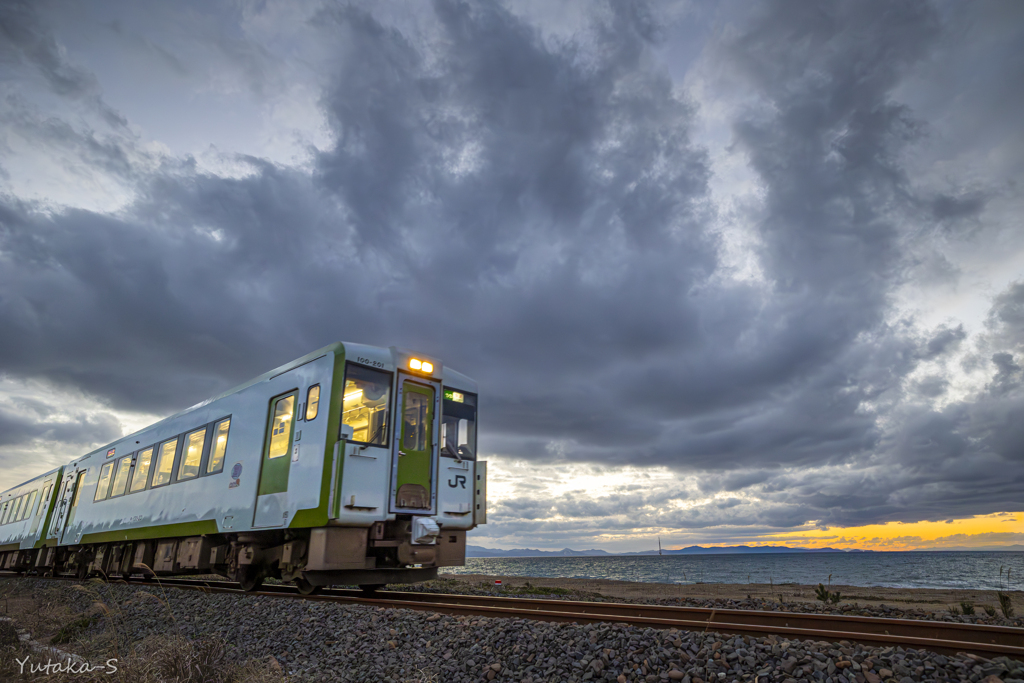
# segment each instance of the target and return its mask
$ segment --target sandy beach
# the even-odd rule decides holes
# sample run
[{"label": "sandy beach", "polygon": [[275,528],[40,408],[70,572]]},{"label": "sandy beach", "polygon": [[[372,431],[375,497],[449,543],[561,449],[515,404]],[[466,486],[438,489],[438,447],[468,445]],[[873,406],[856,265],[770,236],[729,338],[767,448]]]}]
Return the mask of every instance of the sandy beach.
[{"label": "sandy beach", "polygon": [[[522,586],[527,582],[536,587],[562,588],[597,594],[607,597],[645,600],[662,598],[741,599],[748,597],[776,600],[781,596],[785,602],[815,602],[815,586],[792,584],[664,584],[595,579],[577,579],[486,575],[480,574],[444,574],[439,577],[475,585],[486,584],[493,585],[495,580],[501,580],[503,586]],[[831,590],[841,592],[843,602],[854,602],[874,606],[885,604],[903,608],[917,608],[927,611],[944,611],[948,605],[958,605],[962,600],[980,606],[987,605],[998,607],[996,591],[984,590],[871,587],[862,587],[833,584]],[[1014,609],[1017,614],[1024,612],[1024,591],[1006,591],[1012,598]]]}]

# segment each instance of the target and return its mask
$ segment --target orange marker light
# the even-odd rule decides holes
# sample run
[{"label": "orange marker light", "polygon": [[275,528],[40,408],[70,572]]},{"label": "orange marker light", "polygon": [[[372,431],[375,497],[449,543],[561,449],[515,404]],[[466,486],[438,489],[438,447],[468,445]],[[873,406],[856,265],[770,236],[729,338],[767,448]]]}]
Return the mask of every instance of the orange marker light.
[{"label": "orange marker light", "polygon": [[424,361],[423,363],[422,361],[422,368],[423,372],[428,373],[432,373],[433,371],[433,367],[431,363],[429,362]]},{"label": "orange marker light", "polygon": [[409,365],[411,369],[418,370],[422,369],[422,364],[420,360],[414,358],[410,360]]}]

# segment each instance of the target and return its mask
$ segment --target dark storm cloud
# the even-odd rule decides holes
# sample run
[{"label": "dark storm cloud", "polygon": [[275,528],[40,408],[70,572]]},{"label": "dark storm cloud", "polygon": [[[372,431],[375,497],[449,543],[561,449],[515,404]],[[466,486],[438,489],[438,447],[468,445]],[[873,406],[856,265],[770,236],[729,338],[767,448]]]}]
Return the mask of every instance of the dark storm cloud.
[{"label": "dark storm cloud", "polygon": [[99,86],[94,75],[69,62],[62,53],[49,29],[41,22],[32,3],[27,0],[11,0],[0,5],[0,63],[5,66],[24,64],[34,68],[51,91],[58,95],[83,102],[96,109],[110,126],[125,127],[127,120],[103,101]]},{"label": "dark storm cloud", "polygon": [[[994,353],[991,395],[975,403],[956,402],[943,410],[899,409],[904,378],[923,361],[939,361],[958,349],[967,336],[962,325],[943,327],[921,340],[902,327],[884,324],[891,293],[909,262],[901,250],[900,229],[921,207],[901,166],[900,151],[917,142],[924,128],[913,112],[893,100],[893,91],[904,72],[932,48],[940,31],[935,13],[925,3],[818,5],[793,15],[791,3],[767,4],[756,19],[735,32],[722,51],[763,95],[763,105],[736,123],[735,130],[768,194],[760,233],[764,246],[760,263],[775,287],[763,318],[741,314],[741,332],[757,335],[756,352],[745,358],[731,349],[729,334],[708,334],[715,350],[701,349],[700,363],[670,365],[649,376],[675,391],[655,391],[659,406],[691,420],[668,422],[660,433],[671,436],[625,456],[634,461],[671,463],[704,474],[743,464],[797,464],[813,468],[796,475],[765,469],[713,479],[708,491],[744,489],[760,497],[757,521],[769,527],[796,526],[814,518],[823,524],[854,525],[900,519],[915,521],[1020,508],[1019,493],[1024,477],[1018,454],[1024,451],[1017,400],[1001,394],[1016,388],[1019,368],[1007,351]],[[991,315],[996,336],[1009,345],[1023,340],[1015,286],[997,297]],[[985,208],[983,193],[943,197],[932,202],[932,218],[946,221],[975,217]],[[730,522],[714,513],[718,502],[684,512],[669,524],[685,528],[697,517],[708,526]],[[917,394],[932,397],[945,393],[947,379],[927,376],[912,383]],[[877,426],[879,413],[892,420],[887,430]],[[814,468],[829,463],[859,465],[853,468]],[[645,526],[643,513],[628,518],[639,527]],[[618,509],[609,499],[593,507]],[[632,496],[631,502],[639,511],[644,497]],[[517,502],[508,502],[511,522]],[[594,449],[576,450],[582,459]],[[586,513],[569,507],[563,514]]]},{"label": "dark storm cloud", "polygon": [[[356,6],[330,6],[317,16],[313,34],[334,52],[321,104],[335,142],[314,155],[312,173],[247,156],[230,159],[248,171],[235,179],[200,170],[194,159],[158,158],[140,151],[129,135],[99,137],[67,120],[47,120],[29,106],[8,108],[7,125],[132,183],[138,194],[116,214],[57,208],[0,195],[0,372],[15,378],[40,378],[88,393],[114,409],[172,412],[338,338],[420,349],[481,381],[486,450],[542,464],[567,461],[664,466],[702,479],[698,489],[622,490],[598,499],[580,491],[555,502],[527,493],[499,504],[494,517],[515,533],[641,526],[791,528],[813,520],[837,525],[1018,509],[1021,480],[1020,340],[1024,334],[1024,285],[996,296],[979,365],[991,370],[990,388],[977,400],[930,410],[925,403],[950,391],[939,366],[966,344],[966,330],[954,323],[928,331],[892,316],[893,294],[918,258],[906,250],[908,235],[979,219],[988,209],[991,191],[920,192],[909,182],[903,159],[927,133],[927,124],[896,96],[904,77],[938,47],[945,27],[929,3],[764,3],[730,23],[707,53],[754,97],[733,121],[734,143],[757,177],[763,202],[749,213],[763,282],[739,282],[723,274],[708,153],[693,136],[696,106],[652,59],[652,48],[663,35],[658,12],[616,2],[602,8],[571,38],[553,38],[501,6],[438,0],[418,32],[401,29]],[[102,102],[95,79],[66,60],[30,5],[10,5],[2,22],[11,39],[0,56],[7,68],[69,97]],[[8,422],[17,439],[39,438],[42,421],[25,408]],[[260,74],[261,48],[237,42],[231,52]],[[729,495],[706,504],[681,503],[721,492]]]},{"label": "dark storm cloud", "polygon": [[976,217],[985,208],[986,198],[983,194],[974,192],[962,197],[943,195],[935,198],[931,203],[931,207],[934,217],[938,220],[944,220],[970,218]]},{"label": "dark storm cloud", "polygon": [[35,441],[58,442],[88,449],[92,444],[108,442],[121,436],[121,425],[112,415],[103,413],[95,414],[76,413],[68,415],[58,413],[57,408],[38,401],[24,400],[0,404],[0,447],[9,447],[23,445]]},{"label": "dark storm cloud", "polygon": [[988,317],[988,325],[998,339],[997,343],[1014,348],[1019,348],[1024,345],[1024,282],[1015,282],[1004,291],[997,295]]},{"label": "dark storm cloud", "polygon": [[956,349],[959,345],[967,336],[962,324],[955,328],[943,327],[936,331],[934,335],[928,342],[926,348],[924,357],[928,359],[933,359]]},{"label": "dark storm cloud", "polygon": [[[324,272],[340,265],[329,254],[296,235],[315,235],[331,223],[332,214],[303,177],[264,165],[255,179],[236,181],[187,172],[153,179],[144,200],[133,209],[131,221],[86,211],[69,210],[53,215],[23,203],[0,204],[0,241],[4,266],[0,277],[4,290],[18,294],[0,297],[0,314],[8,331],[0,341],[5,371],[15,376],[42,377],[93,393],[115,408],[157,412],[180,409],[253,374],[255,366],[268,369],[290,357],[292,347],[311,343],[297,340],[296,318],[316,321],[333,308],[341,317],[356,311],[333,305],[330,290],[303,294],[305,283],[324,281]],[[334,283],[346,291],[356,291],[341,278]]]},{"label": "dark storm cloud", "polygon": [[79,130],[66,121],[47,116],[17,97],[10,97],[0,105],[0,122],[7,131],[15,132],[39,147],[57,150],[66,159],[74,159],[76,163],[66,163],[65,170],[91,180],[98,171],[131,183],[138,179],[139,162],[155,162],[151,155],[141,152],[133,141],[116,135],[104,135],[92,130]]}]

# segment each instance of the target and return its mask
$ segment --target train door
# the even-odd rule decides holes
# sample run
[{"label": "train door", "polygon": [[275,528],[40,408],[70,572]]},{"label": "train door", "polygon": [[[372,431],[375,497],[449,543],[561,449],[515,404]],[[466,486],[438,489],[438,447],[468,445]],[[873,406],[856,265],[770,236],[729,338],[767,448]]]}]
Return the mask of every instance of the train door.
[{"label": "train door", "polygon": [[434,514],[436,498],[434,483],[436,471],[440,408],[440,382],[399,372],[397,402],[399,418],[395,422],[390,511],[396,513]]},{"label": "train door", "polygon": [[57,538],[58,543],[65,543],[64,535],[73,520],[75,511],[77,507],[84,478],[87,470],[69,472],[65,478],[61,495],[51,528],[51,534]]},{"label": "train door", "polygon": [[44,520],[49,504],[51,491],[53,484],[51,481],[46,481],[44,485],[36,510],[31,513],[33,521],[30,532],[30,534],[34,537],[42,520]]},{"label": "train door", "polygon": [[287,524],[287,493],[293,440],[298,396],[298,392],[294,390],[271,400],[264,447],[262,455],[256,507],[253,526],[262,528],[281,526]]}]

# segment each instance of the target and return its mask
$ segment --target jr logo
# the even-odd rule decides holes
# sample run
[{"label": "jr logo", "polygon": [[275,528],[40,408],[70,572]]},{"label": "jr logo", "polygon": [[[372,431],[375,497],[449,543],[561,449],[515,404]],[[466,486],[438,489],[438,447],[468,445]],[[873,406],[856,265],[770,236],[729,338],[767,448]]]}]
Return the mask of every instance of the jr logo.
[{"label": "jr logo", "polygon": [[466,488],[465,486],[467,479],[464,475],[456,475],[454,484],[450,478],[448,481],[448,485],[452,488],[456,488],[460,487],[464,489]]}]

